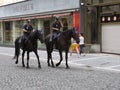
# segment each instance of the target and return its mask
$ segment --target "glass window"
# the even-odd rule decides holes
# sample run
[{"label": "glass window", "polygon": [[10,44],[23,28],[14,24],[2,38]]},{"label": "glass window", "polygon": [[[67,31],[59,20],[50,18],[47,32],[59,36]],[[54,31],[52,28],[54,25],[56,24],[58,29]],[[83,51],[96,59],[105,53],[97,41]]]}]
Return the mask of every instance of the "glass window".
[{"label": "glass window", "polygon": [[38,20],[37,19],[33,19],[32,18],[31,23],[34,29],[38,29]]},{"label": "glass window", "polygon": [[4,41],[5,43],[9,43],[12,42],[12,22],[11,21],[7,21],[5,22],[4,23],[4,30],[3,28],[4,36]]},{"label": "glass window", "polygon": [[24,23],[23,20],[19,20],[21,21],[14,21],[14,23],[15,23],[13,27],[14,27],[15,31],[14,29],[15,33],[15,36],[16,38],[21,35],[22,35],[22,28]]}]

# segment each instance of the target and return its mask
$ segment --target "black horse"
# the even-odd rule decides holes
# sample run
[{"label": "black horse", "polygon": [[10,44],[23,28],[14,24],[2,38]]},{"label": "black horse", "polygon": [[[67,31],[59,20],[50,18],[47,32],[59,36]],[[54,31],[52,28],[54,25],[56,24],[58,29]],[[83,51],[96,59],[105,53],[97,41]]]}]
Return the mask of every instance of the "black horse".
[{"label": "black horse", "polygon": [[22,66],[25,67],[24,60],[24,55],[27,50],[27,68],[29,68],[29,52],[33,51],[37,57],[38,63],[38,67],[41,68],[41,63],[40,65],[39,57],[37,51],[37,45],[38,47],[37,42],[38,38],[41,42],[42,44],[44,40],[43,39],[43,34],[42,30],[37,30],[35,31],[30,33],[29,37],[25,40],[23,44],[19,43],[19,38],[20,40],[21,36],[19,37],[15,40],[15,53],[14,60],[16,57],[16,59],[15,63],[18,64],[18,58],[20,53],[20,49],[22,49],[23,53],[22,51]]},{"label": "black horse", "polygon": [[[57,66],[59,66],[61,62],[63,59],[62,52],[65,51],[66,66],[66,68],[69,68],[68,63],[68,56],[69,48],[71,44],[71,38],[73,38],[78,44],[80,40],[79,39],[77,31],[73,28],[74,29],[71,29],[61,32],[62,33],[58,36],[56,44],[56,49],[58,49],[59,50],[60,60],[56,65]],[[51,54],[54,48],[53,49],[53,44],[50,40],[50,38],[52,34],[48,34],[50,35],[46,36],[45,41],[47,52],[47,62],[49,67],[50,65],[50,61],[48,60],[52,59],[51,60],[52,67],[54,67],[54,64],[52,58],[52,54]]]}]

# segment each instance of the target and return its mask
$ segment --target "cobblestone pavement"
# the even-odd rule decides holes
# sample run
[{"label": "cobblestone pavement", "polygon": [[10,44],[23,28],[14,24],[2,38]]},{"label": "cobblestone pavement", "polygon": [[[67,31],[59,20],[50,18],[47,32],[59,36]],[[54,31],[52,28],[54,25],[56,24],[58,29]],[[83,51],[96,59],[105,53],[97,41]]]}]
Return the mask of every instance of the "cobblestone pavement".
[{"label": "cobblestone pavement", "polygon": [[[25,68],[22,67],[21,61],[21,57],[19,58],[19,62],[16,66],[15,61],[16,60],[12,60],[12,58],[14,55],[14,49],[12,48],[0,47],[0,90],[120,90],[120,77],[119,79],[120,74],[119,70],[120,58],[119,56],[107,54],[86,54],[86,56],[82,56],[79,58],[78,58],[76,53],[74,53],[72,57],[69,57],[69,64],[71,68],[69,69],[65,69],[65,66],[64,61],[59,67],[51,68],[53,67],[48,67],[46,62],[46,52],[44,51],[39,50],[39,54],[42,68],[40,69],[39,70],[37,66],[38,66],[36,58],[34,54],[32,52],[30,55],[30,67],[29,69]],[[53,55],[54,62],[56,63],[58,60],[59,54],[58,56],[57,52],[54,52]],[[114,67],[115,69],[117,65],[117,69],[114,70]]]}]

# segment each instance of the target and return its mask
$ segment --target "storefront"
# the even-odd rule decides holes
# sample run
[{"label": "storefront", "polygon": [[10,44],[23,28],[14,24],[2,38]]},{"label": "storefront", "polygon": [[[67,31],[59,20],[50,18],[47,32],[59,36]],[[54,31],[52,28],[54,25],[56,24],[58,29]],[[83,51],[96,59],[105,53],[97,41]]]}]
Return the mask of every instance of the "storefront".
[{"label": "storefront", "polygon": [[[76,26],[78,29],[79,32],[79,23],[76,24],[77,21],[78,23],[79,17],[77,19],[76,17],[79,13],[78,11],[79,5],[77,1],[73,3],[73,1],[71,0],[61,0],[57,1],[53,0],[52,1],[48,0],[29,0],[31,1],[27,1],[19,3],[13,4],[6,6],[0,7],[0,15],[1,13],[0,20],[0,44],[3,45],[12,45],[13,47],[15,39],[19,36],[22,35],[22,28],[24,24],[26,24],[27,19],[31,19],[32,24],[35,29],[39,29],[44,31],[44,36],[49,35],[47,34],[51,33],[51,25],[54,20],[54,18],[52,18],[56,15],[61,17],[60,18],[63,23],[64,27],[63,26],[62,31],[68,29],[73,28],[71,27]],[[45,48],[44,44],[39,43],[39,45],[37,45],[41,48]],[[42,3],[46,2],[46,6]],[[68,3],[70,4],[66,4],[66,2]],[[51,3],[52,2],[54,3]]]},{"label": "storefront", "polygon": [[90,46],[90,51],[93,52],[98,52],[111,53],[120,54],[120,48],[119,50],[120,42],[120,38],[119,40],[120,36],[119,34],[120,32],[120,1],[118,0],[84,0],[86,1],[86,5],[83,7],[86,14],[83,16],[85,16],[84,20],[85,28],[84,26],[85,30],[84,28],[86,43],[88,43]]},{"label": "storefront", "polygon": [[118,3],[118,2],[114,3],[109,3],[109,5],[104,4],[101,6],[101,10],[102,10],[100,14],[100,18],[101,32],[101,52],[109,53],[120,54],[120,47],[119,49],[120,43],[120,38],[119,40],[120,36],[119,34],[120,32],[120,12],[119,14],[120,7]]}]

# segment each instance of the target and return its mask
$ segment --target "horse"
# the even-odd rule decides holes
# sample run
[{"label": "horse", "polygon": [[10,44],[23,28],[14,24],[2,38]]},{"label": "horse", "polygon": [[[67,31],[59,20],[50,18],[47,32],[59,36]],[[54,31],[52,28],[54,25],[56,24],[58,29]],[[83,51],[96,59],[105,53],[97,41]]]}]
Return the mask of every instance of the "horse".
[{"label": "horse", "polygon": [[[57,40],[56,44],[56,48],[59,52],[60,57],[60,61],[56,64],[56,67],[60,65],[63,59],[62,52],[65,51],[66,66],[66,69],[70,68],[68,64],[68,54],[71,43],[71,38],[73,38],[78,44],[80,41],[78,35],[77,29],[76,31],[73,27],[73,29],[69,29],[62,32],[61,33],[58,37]],[[54,64],[52,58],[52,54],[54,47],[53,49],[53,44],[50,40],[52,34],[50,34],[45,37],[45,42],[47,53],[47,60],[48,66],[51,66],[52,63],[52,67],[54,67]],[[50,61],[51,59],[51,64],[50,65]]]},{"label": "horse", "polygon": [[22,66],[25,67],[24,60],[24,55],[27,50],[27,68],[29,68],[29,53],[33,51],[35,54],[37,58],[38,62],[38,68],[41,68],[41,66],[38,54],[37,49],[38,45],[37,44],[38,38],[41,42],[42,44],[44,42],[43,31],[41,30],[35,30],[35,31],[30,33],[29,37],[25,40],[23,44],[21,43],[19,43],[19,39],[20,41],[21,36],[17,38],[16,37],[15,44],[15,55],[13,59],[17,58],[16,59],[15,64],[18,64],[18,58],[20,53],[20,49],[22,49]]}]

